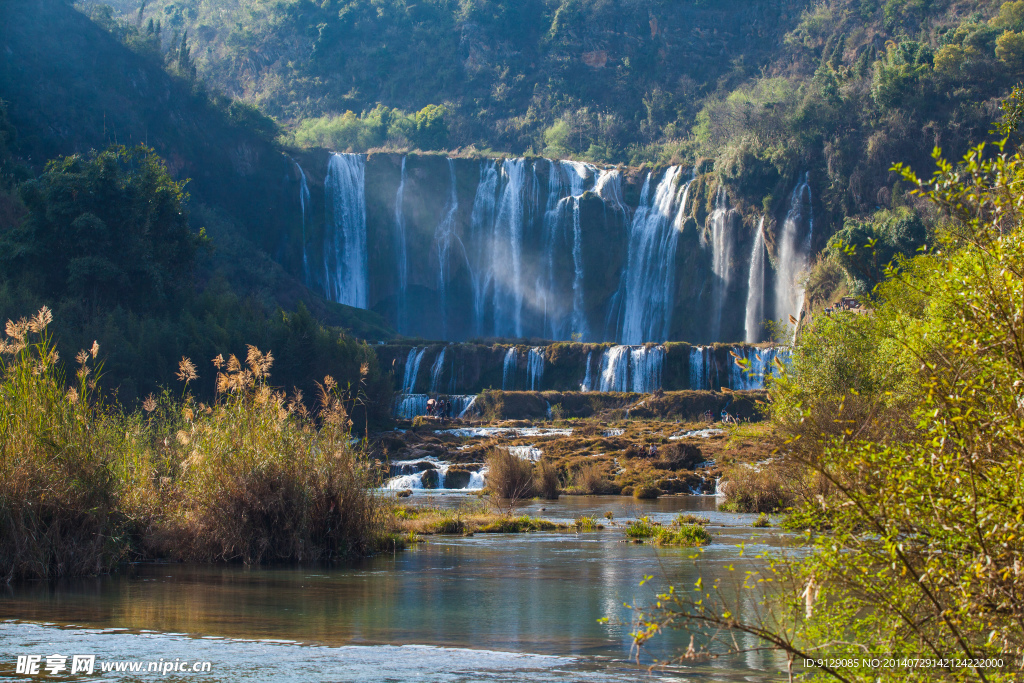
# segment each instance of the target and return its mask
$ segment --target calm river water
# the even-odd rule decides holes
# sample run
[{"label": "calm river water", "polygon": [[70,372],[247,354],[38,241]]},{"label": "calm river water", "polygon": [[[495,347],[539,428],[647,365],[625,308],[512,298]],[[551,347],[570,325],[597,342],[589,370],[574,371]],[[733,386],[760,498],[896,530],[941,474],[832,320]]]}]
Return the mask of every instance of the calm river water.
[{"label": "calm river water", "polygon": [[[617,524],[599,532],[437,537],[404,552],[382,555],[343,566],[256,569],[158,564],[137,565],[124,574],[57,584],[19,584],[0,591],[0,676],[14,676],[17,655],[52,655],[92,654],[100,661],[210,661],[210,673],[99,673],[88,675],[60,673],[47,680],[190,681],[588,681],[691,680],[776,681],[784,662],[765,653],[727,658],[683,668],[648,670],[653,658],[666,658],[689,644],[689,633],[668,633],[641,655],[639,667],[631,656],[631,611],[622,604],[649,605],[656,590],[670,584],[691,587],[698,577],[733,576],[722,567],[737,560],[743,543],[746,558],[781,542],[771,529],[751,529],[752,516],[715,513],[713,497],[675,497],[643,502],[611,497],[564,497],[558,502],[531,502],[524,510],[551,519],[572,519],[584,514],[601,517],[609,510]],[[695,560],[693,549],[663,549],[623,542],[622,520],[642,514],[667,521],[683,510],[698,510],[710,517],[714,542]],[[431,504],[454,505],[467,499],[459,495],[432,496]],[[640,587],[646,574],[656,578]],[[426,495],[411,502],[427,503]]]}]

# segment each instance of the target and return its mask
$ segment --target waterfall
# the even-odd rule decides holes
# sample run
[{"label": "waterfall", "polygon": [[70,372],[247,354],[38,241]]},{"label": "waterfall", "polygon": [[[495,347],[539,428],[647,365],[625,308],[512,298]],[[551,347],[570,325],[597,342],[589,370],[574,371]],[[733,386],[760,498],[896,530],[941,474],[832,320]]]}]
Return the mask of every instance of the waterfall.
[{"label": "waterfall", "polygon": [[407,394],[413,394],[421,362],[427,348],[414,348],[410,350],[406,360],[402,386],[402,393]]},{"label": "waterfall", "polygon": [[667,340],[670,332],[675,289],[675,258],[679,232],[678,219],[683,213],[677,209],[678,200],[685,202],[689,183],[679,192],[678,181],[681,171],[677,165],[666,170],[652,197],[650,195],[651,173],[645,180],[641,193],[640,202],[629,228],[627,259],[621,277],[618,296],[621,323],[620,340],[627,344],[638,344],[655,340]]},{"label": "waterfall", "polygon": [[[786,324],[790,315],[798,320],[803,306],[804,290],[799,281],[800,276],[807,268],[809,262],[813,229],[813,215],[811,190],[808,180],[806,173],[791,195],[790,204],[778,241],[778,263],[777,268],[775,316]],[[804,223],[807,225],[807,232],[801,248],[799,234]]]},{"label": "waterfall", "polygon": [[588,351],[586,360],[585,375],[581,387],[581,392],[588,392],[592,390],[592,367],[591,363],[592,359],[592,351]]},{"label": "waterfall", "polygon": [[632,349],[630,353],[631,391],[638,393],[649,393],[661,388],[662,384],[662,376],[665,354],[665,348],[661,346],[646,347]]},{"label": "waterfall", "polygon": [[691,390],[715,390],[718,385],[718,370],[714,347],[695,346],[691,348],[689,360],[689,385]]},{"label": "waterfall", "polygon": [[515,347],[510,347],[506,353],[503,364],[503,374],[502,389],[506,391],[510,391],[515,389],[515,385],[518,359],[518,354]]},{"label": "waterfall", "polygon": [[[508,159],[501,162],[483,161],[466,242],[471,277],[475,336],[514,338],[539,335],[558,340],[587,339],[592,335],[588,312],[588,283],[585,259],[588,226],[582,215],[585,195],[590,202],[590,191],[607,206],[628,215],[622,196],[622,175],[616,170],[599,171],[594,165],[572,161]],[[541,188],[539,178],[547,171],[546,188]],[[572,268],[566,267],[571,257]]]},{"label": "waterfall", "polygon": [[598,174],[593,190],[606,204],[611,204],[614,210],[621,212],[625,215],[627,211],[622,190],[622,178],[621,173],[617,170],[600,170]]},{"label": "waterfall", "polygon": [[[788,349],[777,347],[760,348],[754,347],[735,347],[731,350],[735,360],[730,368],[729,387],[735,390],[756,390],[765,388],[767,378],[778,373],[774,362],[777,357],[781,360],[789,357]],[[747,370],[743,370],[735,361],[741,359],[748,361],[749,365]]]},{"label": "waterfall", "polygon": [[403,156],[401,167],[401,174],[395,202],[395,225],[394,242],[396,257],[396,271],[398,278],[397,307],[397,319],[396,328],[401,334],[407,327],[407,316],[408,260],[406,234],[406,227],[404,215],[404,192],[406,177],[406,165],[407,157]]},{"label": "waterfall", "polygon": [[587,340],[589,336],[589,332],[584,307],[584,292],[583,287],[584,269],[582,259],[582,234],[580,222],[580,197],[573,197],[573,248],[572,252],[574,265],[573,296],[573,308],[572,325],[573,339],[580,341]]},{"label": "waterfall", "polygon": [[559,245],[560,233],[558,229],[561,224],[560,218],[562,207],[560,201],[565,190],[560,166],[556,161],[548,160],[549,168],[548,194],[543,222],[544,251],[546,256],[546,286],[543,293],[544,305],[544,329],[551,339],[564,339],[563,329],[564,315],[559,297],[555,295],[557,289],[555,255]]},{"label": "waterfall", "polygon": [[302,168],[298,163],[293,161],[299,174],[300,190],[299,194],[302,218],[302,246],[303,280],[304,284],[308,286],[311,284],[310,278],[311,276],[308,259],[307,242],[307,235],[308,213],[311,204],[310,193],[307,180],[307,177]]},{"label": "waterfall", "polygon": [[[427,403],[430,398],[429,394],[403,394],[396,397],[394,416],[399,419],[412,419],[418,416],[423,416],[427,414]],[[444,398],[452,403],[452,416],[462,418],[475,404],[476,395],[445,395]]]},{"label": "waterfall", "polygon": [[622,392],[649,393],[661,388],[665,351],[664,346],[642,346],[632,347],[623,345],[610,347],[603,354],[601,363],[600,392]]},{"label": "waterfall", "polygon": [[496,196],[498,184],[498,175],[496,162],[488,160],[481,163],[480,176],[472,210],[470,232],[478,238],[478,249],[476,255],[478,266],[473,277],[474,314],[475,332],[478,337],[484,335],[484,320],[486,312],[486,300],[494,279],[494,272],[489,266],[493,265],[493,255],[496,246],[488,239],[479,239],[490,235],[495,222]]},{"label": "waterfall", "polygon": [[428,392],[431,393],[437,393],[440,389],[441,377],[444,369],[444,365],[447,347],[443,347],[436,358],[431,368],[431,377],[430,386]]},{"label": "waterfall", "polygon": [[761,324],[764,312],[764,263],[765,249],[763,233],[764,217],[762,216],[759,223],[750,258],[750,266],[748,278],[748,292],[745,316],[745,342],[753,344],[759,341]]},{"label": "waterfall", "polygon": [[615,346],[606,350],[602,358],[600,385],[600,391],[605,392],[617,391],[619,392],[626,391],[628,386],[630,348],[626,346]]},{"label": "waterfall", "polygon": [[365,159],[363,155],[334,153],[330,159],[325,180],[325,190],[327,209],[324,250],[325,292],[332,301],[359,308],[367,308],[368,301],[367,242],[365,191]]},{"label": "waterfall", "polygon": [[529,382],[531,391],[540,391],[545,366],[544,347],[536,347],[529,350],[527,360],[527,366]]},{"label": "waterfall", "polygon": [[726,195],[724,185],[720,183],[716,199],[715,209],[709,218],[713,253],[712,268],[714,276],[713,289],[713,305],[711,327],[711,338],[715,341],[719,340],[721,332],[721,323],[730,280],[730,266],[732,251],[732,242],[730,214],[726,200]]},{"label": "waterfall", "polygon": [[496,336],[522,337],[522,310],[524,295],[522,284],[522,264],[524,197],[526,180],[526,163],[524,159],[506,159],[502,166],[502,178],[504,186],[498,206],[494,224],[491,268],[495,278],[494,297],[494,332]]},{"label": "waterfall", "polygon": [[451,248],[453,240],[457,242],[465,255],[465,250],[460,239],[455,231],[456,216],[458,208],[457,186],[454,161],[447,158],[450,178],[450,188],[449,197],[442,212],[442,217],[435,231],[435,237],[439,267],[439,288],[442,329],[442,339],[447,339],[447,284],[449,276],[448,272]]}]

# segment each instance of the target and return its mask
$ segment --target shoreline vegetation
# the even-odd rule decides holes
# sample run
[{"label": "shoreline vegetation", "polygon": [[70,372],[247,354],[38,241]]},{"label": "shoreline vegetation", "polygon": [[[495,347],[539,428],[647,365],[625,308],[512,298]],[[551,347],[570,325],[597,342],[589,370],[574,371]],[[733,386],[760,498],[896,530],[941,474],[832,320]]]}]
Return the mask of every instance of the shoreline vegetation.
[{"label": "shoreline vegetation", "polygon": [[[111,572],[124,563],[153,560],[260,563],[330,561],[405,547],[422,535],[604,530],[605,525],[588,516],[566,524],[517,514],[515,508],[527,499],[598,493],[609,486],[604,474],[594,463],[576,469],[565,487],[549,458],[534,463],[490,445],[487,456],[489,506],[482,502],[452,510],[403,505],[380,491],[380,465],[353,436],[349,407],[363,399],[357,387],[342,388],[329,375],[319,384],[312,409],[301,392],[286,395],[269,384],[274,357],[250,345],[244,361],[232,355],[212,359],[218,395],[207,404],[188,391],[200,372],[188,357],[179,362],[180,394],[149,395],[134,412],[106,399],[98,387],[103,366],[98,343],[78,353],[70,374],[49,331],[54,315],[45,306],[33,318],[8,321],[0,352],[0,577],[8,582],[18,579],[51,579]],[[702,523],[653,531],[655,544],[699,545],[709,541]],[[657,497],[661,492],[645,474],[634,497]]]},{"label": "shoreline vegetation", "polygon": [[53,316],[44,306],[32,319],[7,323],[0,373],[0,578],[48,578],[105,573],[125,561],[168,559],[198,562],[238,561],[250,564],[272,561],[319,561],[364,554],[400,542],[389,534],[389,507],[373,493],[371,465],[351,441],[351,423],[345,406],[349,398],[329,376],[320,384],[315,413],[306,407],[301,394],[287,396],[267,383],[274,357],[251,346],[244,363],[234,356],[215,358],[218,398],[207,405],[190,394],[187,386],[198,378],[196,366],[184,357],[177,378],[186,386],[181,396],[148,396],[140,410],[131,413],[105,401],[97,387],[99,345],[77,354],[75,375],[68,378],[47,329]]},{"label": "shoreline vegetation", "polygon": [[[864,681],[1019,681],[1024,642],[1024,597],[1021,592],[1024,440],[1024,277],[1024,156],[1020,153],[1024,92],[1019,85],[1002,104],[1002,117],[993,125],[1001,140],[993,145],[978,145],[956,163],[935,148],[936,171],[923,180],[901,164],[891,169],[915,190],[911,195],[934,210],[933,241],[913,255],[892,257],[876,239],[863,243],[852,233],[834,236],[828,252],[860,267],[869,286],[870,313],[809,311],[796,338],[790,363],[769,388],[769,418],[778,448],[768,466],[734,471],[734,504],[790,508],[778,526],[804,534],[799,552],[767,554],[726,569],[746,573],[742,589],[726,595],[721,577],[687,586],[667,585],[640,614],[635,639],[639,648],[666,629],[680,629],[703,638],[702,645],[678,656],[686,661],[745,652],[733,634],[745,633],[787,658],[790,678],[808,673],[815,680]],[[877,668],[872,660],[909,652],[938,662],[931,669]],[[742,601],[757,600],[761,610],[739,617]],[[823,663],[813,671],[800,666],[809,659]],[[1024,13],[1024,1],[1003,4]]]}]

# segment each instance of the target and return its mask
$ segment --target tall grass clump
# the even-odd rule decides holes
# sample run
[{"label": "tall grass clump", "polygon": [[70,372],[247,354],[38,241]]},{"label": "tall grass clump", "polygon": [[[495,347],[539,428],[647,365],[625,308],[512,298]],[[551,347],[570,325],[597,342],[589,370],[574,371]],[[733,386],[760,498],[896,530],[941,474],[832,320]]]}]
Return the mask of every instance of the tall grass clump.
[{"label": "tall grass clump", "polygon": [[67,376],[47,329],[53,315],[45,307],[30,320],[8,321],[5,340],[0,341],[0,579],[51,578],[104,573],[126,560],[164,557],[192,561],[315,561],[368,553],[384,545],[392,516],[384,501],[373,493],[373,474],[361,452],[352,445],[347,406],[362,400],[327,376],[319,387],[319,405],[315,416],[305,408],[300,394],[288,398],[267,384],[273,357],[251,346],[244,366],[236,357],[216,358],[218,398],[211,406],[199,402],[187,392],[188,383],[197,378],[196,367],[182,358],[178,376],[187,386],[182,398],[148,396],[139,412],[128,413],[103,401],[97,389],[99,345],[79,352],[74,377]]},{"label": "tall grass clump", "polygon": [[535,496],[534,468],[532,463],[517,456],[502,448],[493,448],[486,457],[487,483],[497,506],[511,514],[519,501]]},{"label": "tall grass clump", "polygon": [[[171,492],[167,547],[175,557],[193,561],[240,561],[251,564],[269,561],[315,561],[371,552],[388,516],[383,501],[372,493],[371,471],[364,458],[350,443],[351,424],[336,382],[328,376],[319,387],[319,426],[311,421],[299,395],[289,399],[266,383],[274,357],[250,345],[245,366],[234,356],[215,359],[219,399],[214,406],[204,406],[187,397],[181,410],[183,421],[175,436],[179,448],[175,486]],[[179,378],[187,382],[195,377],[195,368],[184,358]]]},{"label": "tall grass clump", "polygon": [[536,470],[536,477],[535,488],[544,499],[551,500],[558,500],[560,492],[560,485],[557,468],[553,463],[546,459],[542,459],[537,465]]},{"label": "tall grass clump", "polygon": [[767,467],[758,470],[748,466],[740,465],[730,469],[725,475],[722,489],[726,499],[719,507],[721,511],[751,513],[776,513],[792,506],[795,497],[792,489],[783,478],[782,473],[777,468]]},{"label": "tall grass clump", "polygon": [[7,581],[18,578],[46,579],[104,572],[129,555],[130,530],[122,503],[129,488],[145,486],[144,467],[140,469],[125,442],[125,434],[105,419],[94,392],[98,346],[79,353],[77,374],[69,387],[56,348],[46,330],[53,316],[45,306],[31,320],[7,321],[5,341],[0,342],[0,541],[0,576]]}]

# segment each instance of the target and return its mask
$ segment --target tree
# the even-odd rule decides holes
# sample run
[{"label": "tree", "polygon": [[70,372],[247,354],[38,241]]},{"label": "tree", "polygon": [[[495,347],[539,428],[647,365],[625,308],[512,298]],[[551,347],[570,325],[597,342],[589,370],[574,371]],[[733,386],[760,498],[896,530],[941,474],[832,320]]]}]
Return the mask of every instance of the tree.
[{"label": "tree", "polygon": [[[1020,530],[1024,510],[1024,326],[1024,227],[1019,199],[1024,193],[1024,158],[999,143],[994,151],[978,145],[956,166],[938,157],[938,172],[925,182],[900,165],[895,169],[946,216],[934,250],[907,261],[873,291],[873,315],[840,314],[813,324],[794,349],[793,370],[772,383],[770,413],[781,434],[778,456],[806,494],[787,522],[791,528],[807,529],[805,552],[792,556],[774,555],[748,572],[742,591],[763,596],[759,612],[742,611],[718,585],[698,583],[694,590],[667,590],[643,619],[636,639],[642,643],[664,628],[726,629],[724,633],[747,632],[790,657],[827,660],[816,673],[841,681],[951,680],[1016,681],[1024,643],[1024,591],[1020,589],[1024,543]],[[937,659],[956,658],[966,662],[924,669],[872,667],[866,661],[899,654]],[[1005,666],[988,668],[978,663],[987,658],[1002,658]],[[847,376],[834,372],[841,362]]]},{"label": "tree", "polygon": [[894,211],[882,210],[866,220],[847,218],[842,229],[835,234],[829,241],[826,253],[839,264],[862,294],[867,293],[885,277],[886,269],[895,264],[899,258],[911,258],[927,241],[927,230],[919,215],[911,210],[901,207]]},{"label": "tree", "polygon": [[60,158],[50,162],[41,176],[21,186],[21,196],[29,214],[21,225],[0,236],[0,272],[48,297],[85,299],[96,305],[124,305],[135,310],[163,308],[191,286],[190,278],[196,251],[205,238],[190,231],[184,205],[184,182],[174,182],[154,150],[141,146],[132,149],[116,146],[105,151]]}]

